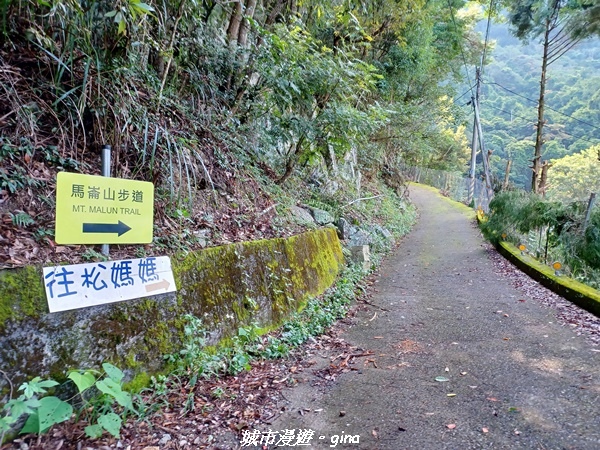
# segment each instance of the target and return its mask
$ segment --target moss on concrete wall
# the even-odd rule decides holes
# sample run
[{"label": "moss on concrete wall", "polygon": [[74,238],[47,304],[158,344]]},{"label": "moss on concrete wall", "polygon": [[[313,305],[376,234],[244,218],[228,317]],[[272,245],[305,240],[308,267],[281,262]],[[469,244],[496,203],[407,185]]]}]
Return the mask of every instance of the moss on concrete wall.
[{"label": "moss on concrete wall", "polygon": [[32,376],[51,376],[59,381],[68,369],[99,367],[104,360],[112,362],[125,370],[130,379],[147,377],[146,373],[160,371],[162,367],[162,356],[179,350],[182,338],[185,314],[192,314],[202,319],[213,344],[237,331],[237,327],[255,322],[264,328],[276,326],[291,312],[302,307],[309,296],[319,295],[333,283],[343,263],[341,248],[335,229],[326,228],[283,239],[262,240],[228,245],[172,257],[172,265],[178,289],[176,293],[64,312],[49,314],[43,285],[41,267],[30,267],[0,272],[0,365],[16,384]]},{"label": "moss on concrete wall", "polygon": [[42,280],[40,276],[41,272],[36,268],[32,266],[28,266],[21,269],[10,271],[0,271],[0,331],[4,330],[5,324],[8,320],[19,320],[28,317],[37,317],[48,312]]},{"label": "moss on concrete wall", "polygon": [[599,317],[600,317],[600,292],[584,284],[570,278],[563,276],[557,276],[553,269],[541,263],[528,255],[522,255],[520,251],[511,244],[504,242],[499,242],[496,247],[501,254],[521,270],[542,284],[565,298]]}]

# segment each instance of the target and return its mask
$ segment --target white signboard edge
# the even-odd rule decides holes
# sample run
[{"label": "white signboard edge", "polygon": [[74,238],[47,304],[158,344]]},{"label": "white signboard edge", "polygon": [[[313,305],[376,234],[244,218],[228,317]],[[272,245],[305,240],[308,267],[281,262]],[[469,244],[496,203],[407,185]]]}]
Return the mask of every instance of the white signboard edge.
[{"label": "white signboard edge", "polygon": [[[84,308],[172,292],[177,290],[171,267],[171,262],[169,256],[151,257],[70,265],[60,265],[43,268],[43,280],[50,313]],[[145,281],[141,278],[138,268],[140,264],[146,265]],[[148,265],[153,263],[152,270],[148,273]]]}]

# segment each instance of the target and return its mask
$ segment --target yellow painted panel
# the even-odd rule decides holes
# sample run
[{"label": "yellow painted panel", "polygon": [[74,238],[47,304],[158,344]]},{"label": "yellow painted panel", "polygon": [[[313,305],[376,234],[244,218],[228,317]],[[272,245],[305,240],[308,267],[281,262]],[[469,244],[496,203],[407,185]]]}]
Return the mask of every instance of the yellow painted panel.
[{"label": "yellow painted panel", "polygon": [[55,239],[58,244],[127,244],[152,242],[153,232],[154,188],[152,183],[132,180],[61,172],[57,176],[56,211]]}]

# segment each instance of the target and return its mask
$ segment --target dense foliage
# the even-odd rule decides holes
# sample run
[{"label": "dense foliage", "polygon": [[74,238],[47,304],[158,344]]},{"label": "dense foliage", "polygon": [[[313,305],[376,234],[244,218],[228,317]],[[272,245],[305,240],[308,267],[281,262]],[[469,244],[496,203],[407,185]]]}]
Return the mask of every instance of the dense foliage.
[{"label": "dense foliage", "polygon": [[[531,168],[536,136],[536,125],[541,65],[541,47],[535,38],[525,45],[510,35],[508,24],[491,24],[490,40],[494,47],[489,64],[484,69],[481,103],[483,126],[487,145],[492,152],[490,159],[493,172],[498,184],[502,183],[508,159],[512,161],[510,180],[513,185],[529,189],[531,182]],[[599,81],[600,60],[598,56],[598,38],[580,42],[555,61],[549,68],[545,99],[543,160],[550,161],[580,152],[600,143],[600,92],[597,88]],[[548,178],[552,177],[553,167],[548,170]]]},{"label": "dense foliage", "polygon": [[529,251],[546,262],[560,261],[572,276],[596,288],[600,287],[600,209],[595,208],[586,224],[587,202],[564,203],[542,199],[539,195],[518,191],[507,191],[496,195],[490,204],[490,213],[487,221],[482,224],[483,232],[496,243],[505,233],[508,239],[525,244]]},{"label": "dense foliage", "polygon": [[471,32],[476,16],[456,15],[463,2],[381,1],[267,1],[247,0],[238,2],[196,1],[26,1],[7,0],[0,4],[0,63],[4,66],[0,110],[3,150],[10,167],[2,169],[3,187],[24,177],[18,166],[24,155],[33,162],[58,147],[61,156],[82,163],[104,143],[116,149],[117,174],[166,183],[174,196],[189,200],[197,189],[228,181],[210,178],[213,165],[236,171],[237,161],[267,164],[278,183],[287,180],[299,163],[324,160],[330,168],[349,151],[358,151],[358,158],[368,171],[401,159],[448,168],[466,160],[465,138],[460,135],[460,116],[449,100],[454,92],[447,81],[457,75],[461,54],[471,58],[478,50],[479,39]]},{"label": "dense foliage", "polygon": [[563,157],[554,161],[548,179],[549,185],[547,196],[550,199],[566,202],[567,203],[574,200],[585,201],[589,199],[591,192],[600,193],[600,145],[595,145],[584,151]]}]

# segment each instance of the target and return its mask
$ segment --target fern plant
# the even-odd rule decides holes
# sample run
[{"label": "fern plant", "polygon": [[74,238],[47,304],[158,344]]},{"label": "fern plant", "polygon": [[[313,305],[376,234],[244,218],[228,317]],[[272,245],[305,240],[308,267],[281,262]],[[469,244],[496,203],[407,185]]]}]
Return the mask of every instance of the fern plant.
[{"label": "fern plant", "polygon": [[25,228],[29,226],[34,225],[35,223],[34,219],[28,214],[22,211],[20,211],[15,214],[9,212],[13,225],[14,225],[20,228]]}]

